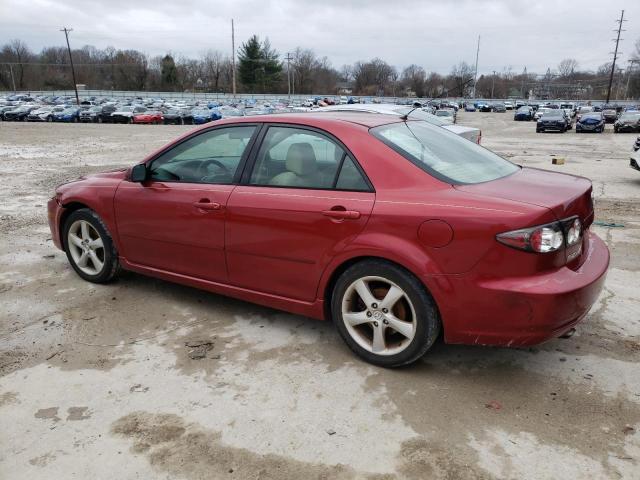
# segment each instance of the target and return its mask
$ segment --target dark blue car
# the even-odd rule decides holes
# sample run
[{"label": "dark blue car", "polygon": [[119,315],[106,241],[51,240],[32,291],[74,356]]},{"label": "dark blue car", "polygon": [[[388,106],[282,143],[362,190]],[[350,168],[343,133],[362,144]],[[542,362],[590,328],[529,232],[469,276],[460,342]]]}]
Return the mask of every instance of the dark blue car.
[{"label": "dark blue car", "polygon": [[197,109],[192,112],[193,120],[193,124],[202,124],[221,119],[222,115],[218,111],[214,109],[208,109]]},{"label": "dark blue car", "polygon": [[533,108],[532,108],[528,106],[522,106],[515,112],[514,116],[514,120],[519,121],[530,121],[534,118],[534,113]]},{"label": "dark blue car", "polygon": [[80,109],[76,107],[69,107],[59,112],[54,113],[53,117],[53,121],[60,122],[71,122],[75,123],[79,121],[79,115]]},{"label": "dark blue car", "polygon": [[605,126],[605,121],[602,112],[592,112],[583,114],[576,123],[575,128],[576,133],[585,132],[589,132],[603,133]]}]

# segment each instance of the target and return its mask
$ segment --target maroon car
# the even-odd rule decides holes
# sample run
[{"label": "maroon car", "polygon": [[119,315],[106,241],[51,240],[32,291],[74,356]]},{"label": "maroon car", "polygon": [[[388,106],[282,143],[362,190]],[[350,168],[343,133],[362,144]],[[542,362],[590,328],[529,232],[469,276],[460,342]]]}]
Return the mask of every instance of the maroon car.
[{"label": "maroon car", "polygon": [[533,344],[566,334],[587,314],[602,288],[609,261],[608,248],[589,228],[593,220],[592,186],[589,179],[518,166],[467,140],[431,124],[378,114],[326,112],[315,114],[291,114],[227,119],[196,129],[156,151],[131,168],[88,176],[59,187],[49,203],[49,220],[55,244],[66,251],[71,265],[83,279],[97,283],[111,281],[122,268],[320,319],[332,319],[348,346],[368,361],[383,366],[400,366],[422,357],[442,332],[445,342],[512,346]]}]

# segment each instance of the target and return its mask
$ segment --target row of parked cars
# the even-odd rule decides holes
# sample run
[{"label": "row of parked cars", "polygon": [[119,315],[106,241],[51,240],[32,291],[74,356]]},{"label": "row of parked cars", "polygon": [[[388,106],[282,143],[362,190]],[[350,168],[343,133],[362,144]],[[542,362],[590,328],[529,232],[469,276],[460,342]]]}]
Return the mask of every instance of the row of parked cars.
[{"label": "row of parked cars", "polygon": [[574,120],[576,133],[585,132],[593,132],[600,133],[604,132],[606,123],[614,123],[614,133],[631,132],[640,132],[640,106],[628,106],[624,107],[606,106],[577,105],[572,103],[560,104],[548,103],[544,105],[524,105],[518,108],[514,115],[514,121],[527,121],[536,120],[536,132],[555,131],[565,132],[572,129]]}]

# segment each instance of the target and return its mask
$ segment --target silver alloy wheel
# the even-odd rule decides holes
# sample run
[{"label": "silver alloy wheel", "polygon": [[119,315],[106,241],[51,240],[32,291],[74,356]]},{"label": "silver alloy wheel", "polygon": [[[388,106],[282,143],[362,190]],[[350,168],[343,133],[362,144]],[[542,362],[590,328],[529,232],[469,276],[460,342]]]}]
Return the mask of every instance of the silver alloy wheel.
[{"label": "silver alloy wheel", "polygon": [[414,306],[406,293],[395,283],[385,278],[377,276],[367,276],[354,281],[346,290],[342,300],[342,319],[347,331],[354,341],[367,351],[377,355],[387,356],[398,354],[408,347],[415,335],[417,322]]},{"label": "silver alloy wheel", "polygon": [[67,240],[68,249],[75,264],[82,272],[88,275],[97,275],[103,270],[105,259],[105,250],[103,240],[98,232],[91,223],[85,220],[76,220],[69,229]]}]

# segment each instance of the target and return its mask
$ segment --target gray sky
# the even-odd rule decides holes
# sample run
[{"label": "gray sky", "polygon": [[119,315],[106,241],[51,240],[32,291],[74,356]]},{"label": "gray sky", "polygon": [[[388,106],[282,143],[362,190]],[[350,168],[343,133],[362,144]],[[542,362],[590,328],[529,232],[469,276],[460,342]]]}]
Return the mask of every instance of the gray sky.
[{"label": "gray sky", "polygon": [[36,52],[44,46],[64,44],[64,36],[59,30],[63,25],[74,29],[69,38],[75,48],[87,44],[99,47],[133,48],[152,55],[170,52],[187,56],[198,56],[209,48],[231,53],[230,18],[235,18],[237,46],[254,33],[263,38],[268,35],[272,46],[282,54],[298,46],[312,49],[320,56],[327,56],[335,67],[378,56],[399,68],[415,62],[429,71],[448,73],[453,65],[463,60],[474,64],[477,38],[481,34],[479,74],[510,69],[519,74],[526,65],[529,72],[545,73],[547,66],[554,68],[565,57],[575,58],[582,69],[594,69],[611,58],[613,31],[621,9],[625,9],[625,30],[621,47],[623,68],[640,34],[640,0],[439,0],[225,0],[154,0],[0,0],[0,45],[13,38],[21,38]]}]

